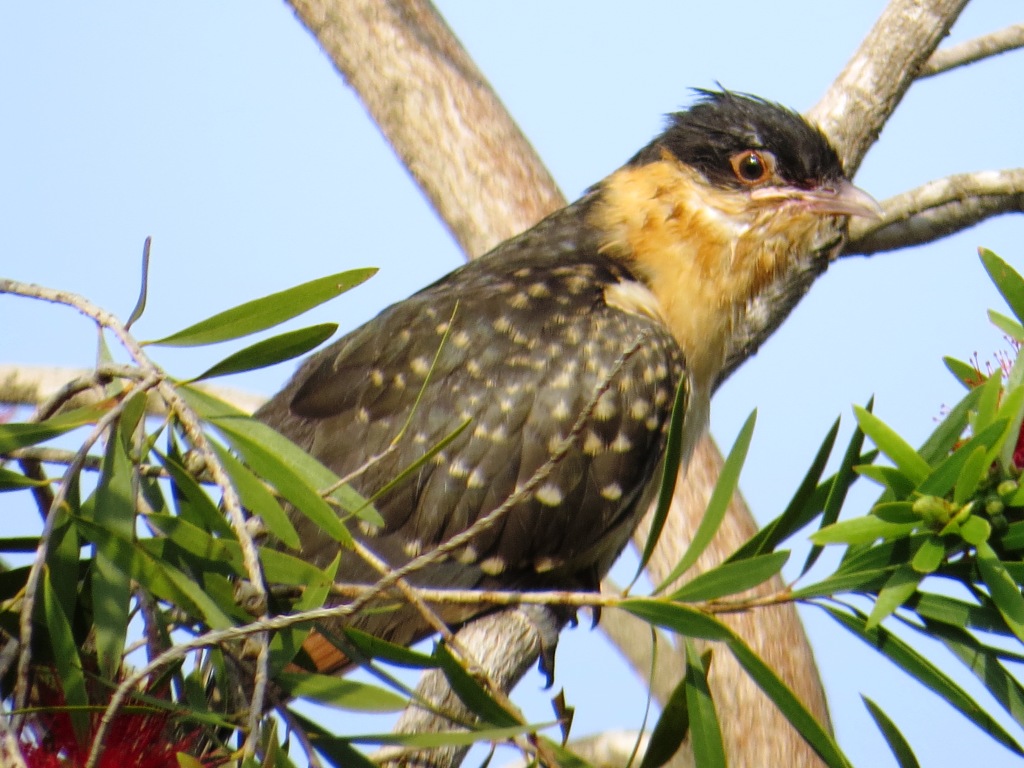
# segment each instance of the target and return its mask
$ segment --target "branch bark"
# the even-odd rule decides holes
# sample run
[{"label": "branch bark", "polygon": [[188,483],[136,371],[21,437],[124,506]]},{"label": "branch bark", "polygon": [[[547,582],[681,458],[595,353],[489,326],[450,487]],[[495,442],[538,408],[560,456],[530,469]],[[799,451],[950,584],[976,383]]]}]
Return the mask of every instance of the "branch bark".
[{"label": "branch bark", "polygon": [[936,51],[926,63],[919,74],[919,78],[926,78],[1012,50],[1024,47],[1024,23],[1013,25],[992,33],[972,39],[948,48]]}]

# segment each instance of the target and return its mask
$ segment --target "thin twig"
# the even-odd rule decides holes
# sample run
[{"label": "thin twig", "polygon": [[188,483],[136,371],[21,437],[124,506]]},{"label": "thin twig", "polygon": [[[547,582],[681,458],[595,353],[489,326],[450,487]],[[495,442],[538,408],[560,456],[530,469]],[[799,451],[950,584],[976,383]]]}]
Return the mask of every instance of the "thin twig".
[{"label": "thin twig", "polygon": [[1024,23],[1020,23],[934,52],[921,69],[918,75],[918,79],[926,78],[1006,52],[1024,47]]}]

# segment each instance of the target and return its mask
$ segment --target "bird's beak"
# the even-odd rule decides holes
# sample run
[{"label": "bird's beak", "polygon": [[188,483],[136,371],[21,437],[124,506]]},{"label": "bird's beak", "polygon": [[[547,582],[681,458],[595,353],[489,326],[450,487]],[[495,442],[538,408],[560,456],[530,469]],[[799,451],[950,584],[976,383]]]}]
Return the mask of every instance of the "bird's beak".
[{"label": "bird's beak", "polygon": [[801,189],[793,187],[765,187],[751,191],[751,199],[764,202],[788,200],[795,202],[806,210],[821,214],[856,216],[871,218],[882,218],[883,209],[873,197],[848,181],[844,180],[833,186],[808,189]]}]

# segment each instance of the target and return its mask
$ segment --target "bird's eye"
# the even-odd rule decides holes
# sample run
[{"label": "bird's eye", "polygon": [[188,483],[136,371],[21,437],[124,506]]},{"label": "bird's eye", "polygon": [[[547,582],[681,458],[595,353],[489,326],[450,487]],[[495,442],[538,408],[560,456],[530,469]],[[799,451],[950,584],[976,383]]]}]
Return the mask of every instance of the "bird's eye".
[{"label": "bird's eye", "polygon": [[772,159],[769,154],[755,150],[746,150],[735,154],[729,159],[736,179],[745,185],[753,185],[764,181],[770,177],[773,171]]}]

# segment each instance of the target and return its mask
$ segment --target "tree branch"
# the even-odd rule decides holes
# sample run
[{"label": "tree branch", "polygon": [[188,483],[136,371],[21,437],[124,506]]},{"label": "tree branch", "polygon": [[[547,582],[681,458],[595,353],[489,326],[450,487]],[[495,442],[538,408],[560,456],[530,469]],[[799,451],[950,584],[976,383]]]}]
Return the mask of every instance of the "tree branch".
[{"label": "tree branch", "polygon": [[926,243],[949,235],[994,216],[1014,212],[1024,212],[1024,168],[961,174],[933,181],[889,199],[882,204],[884,215],[882,219],[873,221],[859,219],[851,225],[850,242],[844,250],[843,256],[872,254]]},{"label": "tree branch", "polygon": [[918,75],[920,80],[1012,50],[1024,47],[1024,23],[1013,25],[987,35],[981,36],[947,48],[936,51],[925,64]]}]

